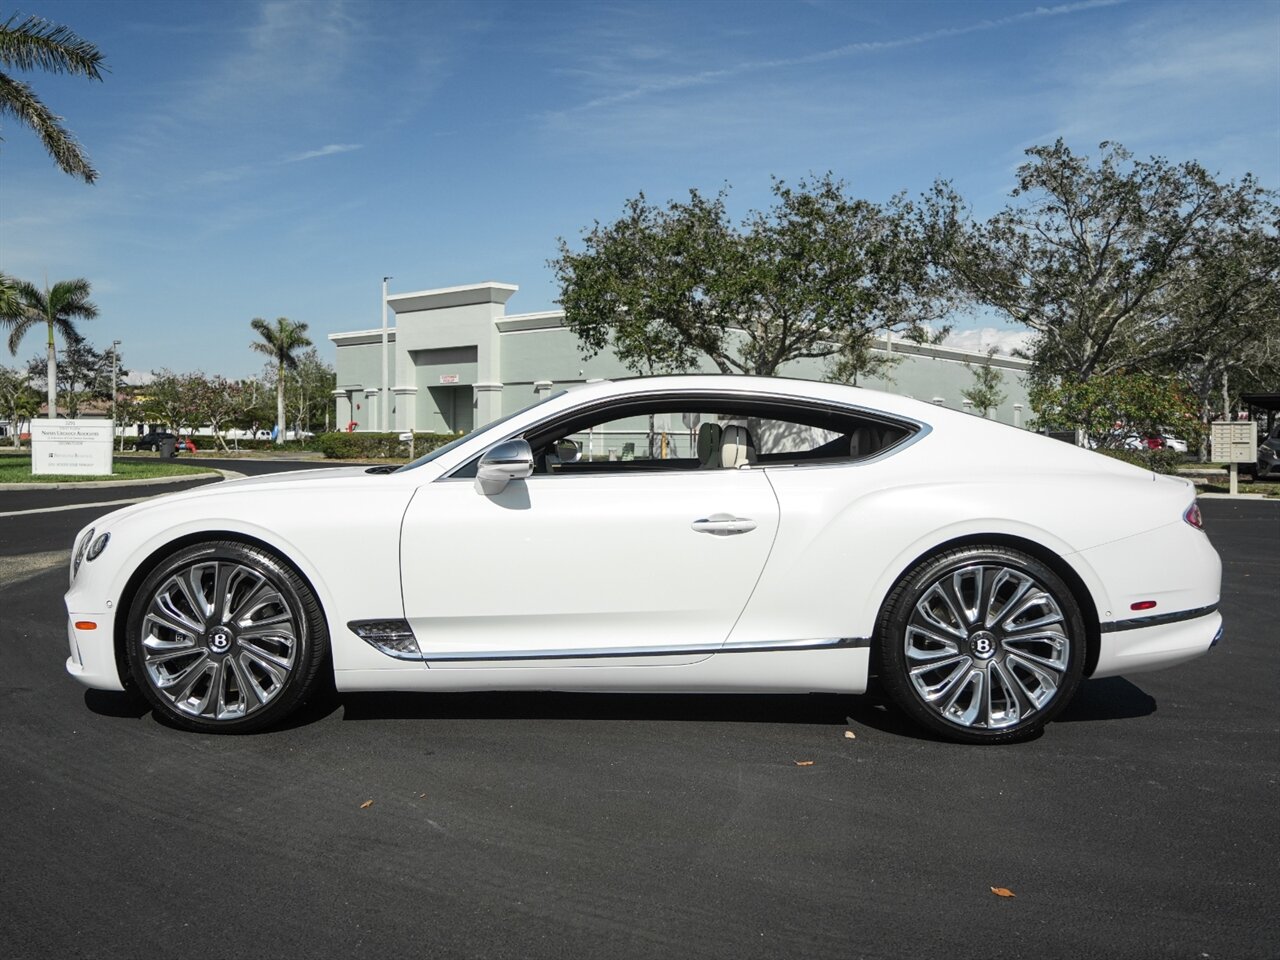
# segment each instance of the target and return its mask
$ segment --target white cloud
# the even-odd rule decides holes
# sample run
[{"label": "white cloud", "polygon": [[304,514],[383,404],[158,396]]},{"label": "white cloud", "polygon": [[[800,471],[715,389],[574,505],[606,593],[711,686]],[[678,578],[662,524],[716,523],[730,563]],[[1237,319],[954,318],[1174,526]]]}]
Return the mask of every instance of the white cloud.
[{"label": "white cloud", "polygon": [[285,158],[281,163],[291,163],[359,150],[363,148],[363,144],[330,144],[318,149],[307,151],[297,155]]},{"label": "white cloud", "polygon": [[[960,26],[942,28],[893,39],[856,42],[796,57],[746,61],[721,68],[704,70],[691,73],[627,78],[625,72],[618,78],[629,87],[598,96],[560,113],[575,113],[606,107],[656,94],[716,83],[744,75],[839,60],[856,55],[918,46],[954,37],[1001,28],[1032,20],[1074,14],[1096,8],[1114,6],[1126,0],[1083,0],[1079,2],[1039,7],[1008,16],[983,20]],[[648,48],[628,46],[626,53],[640,48],[647,55],[631,58],[648,66],[658,56]]]}]

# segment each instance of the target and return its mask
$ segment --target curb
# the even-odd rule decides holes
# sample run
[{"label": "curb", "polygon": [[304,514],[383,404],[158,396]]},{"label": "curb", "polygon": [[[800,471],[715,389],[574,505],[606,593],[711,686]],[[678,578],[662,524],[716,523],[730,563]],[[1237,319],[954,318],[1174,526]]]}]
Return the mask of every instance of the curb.
[{"label": "curb", "polygon": [[1280,503],[1280,498],[1273,497],[1269,497],[1263,494],[1245,493],[1238,493],[1234,495],[1227,493],[1199,493],[1197,498],[1208,499],[1243,500],[1256,501],[1268,501]]},{"label": "curb", "polygon": [[224,479],[234,479],[244,476],[233,471],[226,471],[210,468],[204,472],[178,476],[97,481],[45,483],[0,483],[0,491],[64,490],[95,489],[181,483],[213,477]]}]

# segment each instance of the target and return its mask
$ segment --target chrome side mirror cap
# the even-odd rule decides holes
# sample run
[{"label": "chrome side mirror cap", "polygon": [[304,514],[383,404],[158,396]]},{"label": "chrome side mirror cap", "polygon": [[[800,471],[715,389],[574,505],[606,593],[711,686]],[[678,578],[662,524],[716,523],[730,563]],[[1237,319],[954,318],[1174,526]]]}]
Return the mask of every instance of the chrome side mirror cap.
[{"label": "chrome side mirror cap", "polygon": [[522,439],[512,439],[497,444],[485,451],[479,460],[475,485],[477,492],[486,496],[494,496],[502,492],[511,480],[521,480],[530,476],[534,469],[534,459],[529,443]]}]

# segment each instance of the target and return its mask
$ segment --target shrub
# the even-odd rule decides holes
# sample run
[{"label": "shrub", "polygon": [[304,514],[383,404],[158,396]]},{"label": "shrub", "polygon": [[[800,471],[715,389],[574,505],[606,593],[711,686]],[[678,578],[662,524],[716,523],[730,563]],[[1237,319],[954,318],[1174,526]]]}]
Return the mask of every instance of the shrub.
[{"label": "shrub", "polygon": [[1146,450],[1104,449],[1096,452],[1157,473],[1173,475],[1184,461],[1184,455],[1177,451],[1170,449]]},{"label": "shrub", "polygon": [[[399,440],[399,433],[352,432],[334,432],[317,435],[311,442],[309,446],[323,453],[327,459],[355,459],[406,458],[409,453],[409,444]],[[413,455],[419,456],[455,439],[455,434],[414,433]]]}]

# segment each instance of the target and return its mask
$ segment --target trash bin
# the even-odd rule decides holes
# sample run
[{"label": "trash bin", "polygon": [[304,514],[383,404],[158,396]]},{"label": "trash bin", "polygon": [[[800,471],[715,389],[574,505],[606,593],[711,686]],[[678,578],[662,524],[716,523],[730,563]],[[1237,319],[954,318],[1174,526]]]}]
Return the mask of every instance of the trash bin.
[{"label": "trash bin", "polygon": [[158,455],[162,458],[172,458],[176,456],[176,441],[173,437],[159,438],[157,449]]}]

